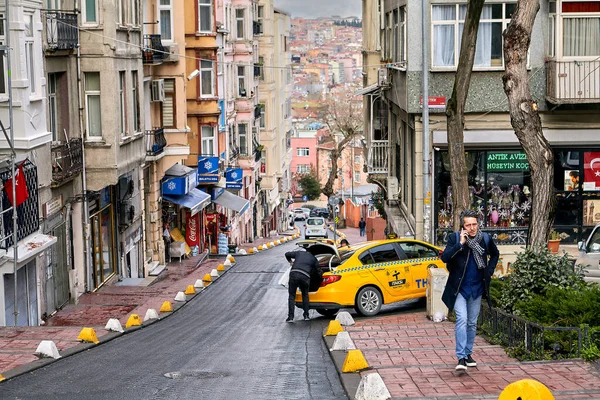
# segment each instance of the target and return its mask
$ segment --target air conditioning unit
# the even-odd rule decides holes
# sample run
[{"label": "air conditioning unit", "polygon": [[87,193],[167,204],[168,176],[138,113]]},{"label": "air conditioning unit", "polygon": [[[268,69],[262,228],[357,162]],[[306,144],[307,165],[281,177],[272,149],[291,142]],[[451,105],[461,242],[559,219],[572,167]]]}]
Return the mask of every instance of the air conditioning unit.
[{"label": "air conditioning unit", "polygon": [[170,44],[172,45],[168,46],[168,50],[169,54],[165,56],[164,62],[178,62],[179,60],[179,45],[177,44]]},{"label": "air conditioning unit", "polygon": [[390,175],[387,179],[387,199],[391,201],[395,201],[399,200],[399,196],[398,181],[397,177],[391,176]]},{"label": "air conditioning unit", "polygon": [[388,73],[388,69],[386,68],[379,68],[378,71],[378,86],[388,86],[389,84]]},{"label": "air conditioning unit", "polygon": [[121,203],[119,211],[119,225],[128,226],[132,224],[135,216],[135,207],[129,203],[127,202],[123,202],[125,203]]},{"label": "air conditioning unit", "polygon": [[151,102],[163,102],[165,98],[164,81],[164,79],[161,79],[157,80],[152,80],[151,83]]},{"label": "air conditioning unit", "polygon": [[128,176],[124,176],[126,177],[120,177],[118,183],[118,191],[120,200],[130,199],[132,195],[134,190],[134,182],[132,178]]}]

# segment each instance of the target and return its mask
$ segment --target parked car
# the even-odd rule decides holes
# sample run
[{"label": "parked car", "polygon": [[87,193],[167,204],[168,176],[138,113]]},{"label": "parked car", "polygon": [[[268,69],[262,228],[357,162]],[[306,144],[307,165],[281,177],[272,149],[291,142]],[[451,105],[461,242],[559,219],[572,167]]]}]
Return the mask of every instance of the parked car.
[{"label": "parked car", "polygon": [[305,214],[305,217],[306,219],[310,217],[310,215],[311,209],[307,208],[303,208],[305,207],[301,208],[301,210],[303,210]]},{"label": "parked car", "polygon": [[574,265],[583,265],[584,269],[584,279],[589,282],[600,283],[600,224],[597,224],[592,231],[587,240],[578,243],[579,255]]},{"label": "parked car", "polygon": [[328,237],[326,225],[324,217],[310,217],[306,220],[305,233],[305,239],[307,239],[315,237],[326,238]]},{"label": "parked car", "polygon": [[[317,291],[309,293],[310,308],[325,316],[333,316],[340,308],[353,307],[361,314],[367,316],[377,315],[383,305],[426,296],[428,268],[447,268],[440,258],[441,249],[422,241],[411,239],[392,239],[360,243],[353,246],[339,248],[324,241],[306,240],[296,243],[316,256],[323,271],[322,281]],[[297,293],[295,301],[297,306],[301,307],[301,294]]]},{"label": "parked car", "polygon": [[329,210],[326,208],[313,208],[315,209],[311,210],[310,215],[312,218],[313,216],[318,217],[329,218]]},{"label": "parked car", "polygon": [[297,208],[293,210],[293,214],[294,218],[295,221],[300,220],[305,221],[307,217],[303,209],[299,208]]}]

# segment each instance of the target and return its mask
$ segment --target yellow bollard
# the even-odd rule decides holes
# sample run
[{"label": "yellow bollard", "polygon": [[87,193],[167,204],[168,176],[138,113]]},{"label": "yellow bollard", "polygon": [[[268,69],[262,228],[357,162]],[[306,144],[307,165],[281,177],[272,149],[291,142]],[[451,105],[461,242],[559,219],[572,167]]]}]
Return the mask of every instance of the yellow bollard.
[{"label": "yellow bollard", "polygon": [[349,350],[347,354],[342,368],[342,372],[346,373],[350,372],[354,372],[362,370],[369,368],[369,366],[361,351],[357,349],[355,350]]},{"label": "yellow bollard", "polygon": [[207,273],[203,278],[202,281],[206,283],[204,284],[208,284],[212,282],[212,278],[210,274]]},{"label": "yellow bollard", "polygon": [[173,312],[173,308],[171,302],[167,301],[165,301],[161,306],[160,310],[158,311],[163,312]]},{"label": "yellow bollard", "polygon": [[188,285],[184,293],[186,295],[191,295],[196,294],[196,293],[195,289],[193,285]]},{"label": "yellow bollard", "polygon": [[235,258],[234,257],[230,255],[229,258],[229,260],[232,264],[236,262]]},{"label": "yellow bollard", "polygon": [[129,317],[126,324],[126,328],[129,328],[133,326],[140,326],[142,325],[142,321],[139,315],[137,314],[133,314],[129,316]]},{"label": "yellow bollard", "polygon": [[94,329],[92,328],[88,328],[84,327],[81,331],[77,339],[82,341],[87,342],[98,344],[100,340],[98,340]]},{"label": "yellow bollard", "polygon": [[254,252],[253,248],[251,248],[247,250],[247,254],[253,254]]},{"label": "yellow bollard", "polygon": [[529,400],[554,400],[554,397],[549,389],[541,383],[532,379],[524,379],[512,383],[505,387],[498,400],[512,400],[516,399]]},{"label": "yellow bollard", "polygon": [[225,271],[225,267],[224,264],[219,264],[217,268],[217,271],[221,272]]},{"label": "yellow bollard", "polygon": [[335,320],[331,320],[325,333],[324,336],[334,336],[343,331],[343,329],[339,321]]}]

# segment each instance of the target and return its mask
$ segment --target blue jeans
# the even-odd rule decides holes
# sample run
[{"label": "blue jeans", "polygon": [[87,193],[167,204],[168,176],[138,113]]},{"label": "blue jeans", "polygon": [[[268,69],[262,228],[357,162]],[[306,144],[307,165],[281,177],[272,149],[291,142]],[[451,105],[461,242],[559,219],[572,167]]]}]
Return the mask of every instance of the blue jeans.
[{"label": "blue jeans", "polygon": [[365,236],[365,230],[366,229],[362,228],[360,230],[360,236]]},{"label": "blue jeans", "polygon": [[473,346],[476,334],[476,329],[478,317],[480,310],[482,297],[466,299],[459,292],[454,307],[456,318],[455,334],[456,344],[456,355],[459,360],[466,357],[471,354],[473,350]]}]

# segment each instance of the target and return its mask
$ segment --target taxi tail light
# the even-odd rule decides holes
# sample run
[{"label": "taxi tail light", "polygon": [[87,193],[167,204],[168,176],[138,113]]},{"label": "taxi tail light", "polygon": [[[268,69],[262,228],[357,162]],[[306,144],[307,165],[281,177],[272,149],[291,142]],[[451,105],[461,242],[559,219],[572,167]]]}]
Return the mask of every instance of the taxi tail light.
[{"label": "taxi tail light", "polygon": [[320,287],[323,287],[338,281],[341,280],[341,276],[339,275],[330,275],[328,276],[324,276],[320,285]]},{"label": "taxi tail light", "polygon": [[441,259],[443,252],[443,250],[439,250],[438,258],[439,257]]}]

